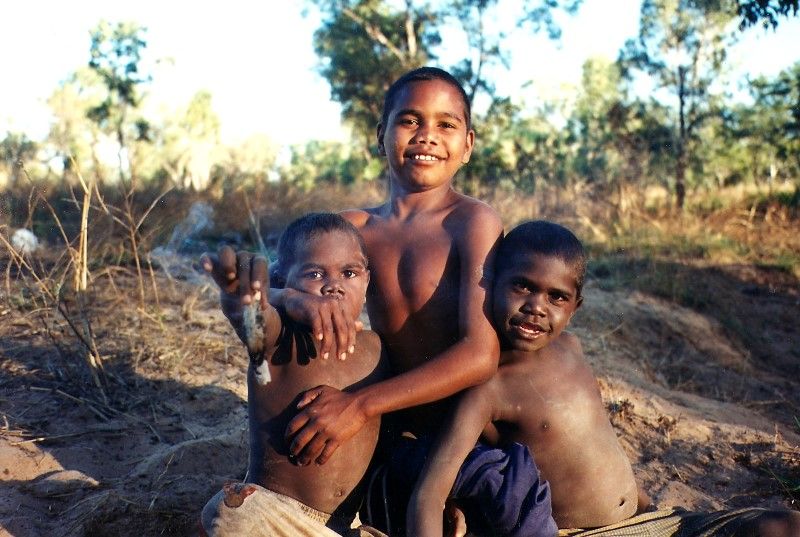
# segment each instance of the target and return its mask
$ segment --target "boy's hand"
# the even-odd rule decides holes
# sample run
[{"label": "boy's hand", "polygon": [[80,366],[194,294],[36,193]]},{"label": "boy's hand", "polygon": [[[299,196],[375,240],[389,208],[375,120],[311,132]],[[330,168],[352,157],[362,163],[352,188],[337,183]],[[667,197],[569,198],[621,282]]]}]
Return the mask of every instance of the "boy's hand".
[{"label": "boy's hand", "polygon": [[329,296],[318,296],[291,289],[286,289],[283,296],[283,306],[289,317],[311,328],[311,332],[319,343],[320,354],[324,358],[330,357],[332,352],[335,357],[341,359],[346,359],[348,353],[353,353],[355,348],[357,331],[363,329],[363,323],[352,317],[345,307],[344,302]]},{"label": "boy's hand", "polygon": [[453,504],[452,502],[448,501],[445,505],[444,515],[446,523],[445,528],[445,535],[448,537],[465,537],[467,534],[467,529],[466,519],[463,511]]},{"label": "boy's hand", "polygon": [[[252,303],[254,299],[260,301],[263,309],[267,306],[268,285],[268,264],[266,259],[248,252],[235,253],[231,246],[222,246],[216,254],[204,253],[200,261],[205,271],[210,274],[220,289],[220,301],[223,312],[241,337],[242,306]],[[261,292],[265,288],[267,292]]]},{"label": "boy's hand", "polygon": [[[266,259],[248,252],[235,253],[231,247],[224,246],[219,249],[217,254],[205,253],[201,258],[202,267],[210,274],[221,290],[220,300],[223,312],[241,338],[242,306],[260,300],[265,310],[269,292],[268,263]],[[292,289],[284,289],[269,298],[274,299],[273,306],[283,308],[290,318],[311,328],[313,334],[320,343],[320,354],[326,358],[332,355],[344,360],[348,353],[354,352],[356,341],[356,332],[362,329],[363,325],[346,312],[341,301],[329,297],[317,296]]]},{"label": "boy's hand", "polygon": [[339,446],[357,433],[366,422],[367,418],[355,395],[350,394],[328,386],[319,386],[305,392],[297,406],[301,411],[288,423],[285,435],[287,442],[291,440],[289,450],[290,456],[296,459],[300,465],[308,465],[313,461],[321,465],[326,463]]}]

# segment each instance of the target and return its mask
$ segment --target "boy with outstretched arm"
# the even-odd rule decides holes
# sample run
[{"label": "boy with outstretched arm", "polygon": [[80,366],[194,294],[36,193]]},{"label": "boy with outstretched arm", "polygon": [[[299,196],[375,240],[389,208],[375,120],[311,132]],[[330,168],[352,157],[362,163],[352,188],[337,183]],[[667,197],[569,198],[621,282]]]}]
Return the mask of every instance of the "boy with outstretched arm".
[{"label": "boy with outstretched arm", "polygon": [[[490,322],[490,286],[495,247],[502,235],[502,225],[496,212],[484,203],[454,191],[453,178],[460,167],[469,161],[474,142],[469,100],[460,84],[449,74],[437,68],[420,68],[403,75],[388,89],[377,134],[380,153],[387,158],[390,199],[378,207],[346,211],[342,213],[362,233],[371,265],[372,277],[367,295],[367,308],[372,329],[382,337],[395,377],[347,393],[325,383],[306,392],[297,405],[301,412],[289,422],[286,433],[291,442],[290,452],[302,464],[325,464],[334,452],[374,417],[393,412],[393,438],[388,439],[389,451],[395,453],[394,439],[399,437],[432,438],[441,424],[440,416],[454,393],[488,380],[496,370],[499,351],[497,336]],[[355,324],[337,305],[293,292],[275,296],[275,304],[297,320],[310,326],[322,343],[321,354],[349,360]],[[237,289],[246,305],[263,286],[264,261],[241,253],[237,258],[229,248],[206,265],[220,284]],[[523,515],[508,516],[512,526]]]},{"label": "boy with outstretched arm", "polygon": [[578,338],[563,331],[583,301],[582,290],[586,260],[582,245],[568,229],[547,221],[526,222],[508,233],[498,251],[493,292],[493,319],[501,341],[500,365],[493,379],[462,394],[452,415],[431,452],[410,501],[408,516],[409,534],[421,537],[441,537],[443,508],[448,497],[458,505],[461,500],[450,491],[460,467],[479,439],[488,445],[527,446],[551,489],[552,513],[562,535],[743,535],[798,536],[798,513],[749,509],[733,512],[695,513],[679,510],[646,512],[650,500],[637,486],[629,460],[620,445],[606,413],[594,375],[583,356]]},{"label": "boy with outstretched arm", "polygon": [[[339,453],[334,454],[325,466],[299,466],[290,462],[284,432],[287,422],[294,414],[298,394],[313,386],[325,384],[347,391],[357,390],[384,377],[386,371],[379,337],[372,331],[358,332],[356,348],[346,362],[318,359],[314,341],[307,328],[292,321],[271,306],[266,306],[259,314],[238,325],[240,338],[247,344],[252,362],[247,374],[250,453],[246,483],[229,484],[209,501],[202,513],[201,526],[208,536],[271,536],[381,535],[367,529],[360,531],[350,529],[363,496],[365,476],[378,438],[379,418],[370,419]],[[278,285],[315,295],[331,297],[354,316],[363,308],[370,275],[363,243],[356,229],[338,214],[318,213],[305,216],[290,224],[280,239],[277,265],[273,271],[273,279]],[[223,307],[230,301],[230,289],[222,289]]]}]

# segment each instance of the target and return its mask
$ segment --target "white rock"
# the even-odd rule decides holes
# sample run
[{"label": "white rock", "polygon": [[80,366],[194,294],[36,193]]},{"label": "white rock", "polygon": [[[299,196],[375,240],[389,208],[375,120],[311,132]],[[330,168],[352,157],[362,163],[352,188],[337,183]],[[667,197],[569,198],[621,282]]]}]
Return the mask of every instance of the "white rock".
[{"label": "white rock", "polygon": [[25,491],[37,497],[48,497],[69,494],[80,490],[97,488],[101,485],[97,480],[77,470],[62,470],[43,475],[29,483],[24,484],[21,488]]},{"label": "white rock", "polygon": [[13,234],[11,238],[11,243],[17,252],[24,254],[31,254],[38,248],[39,242],[37,238],[30,230],[24,229],[17,229]]}]

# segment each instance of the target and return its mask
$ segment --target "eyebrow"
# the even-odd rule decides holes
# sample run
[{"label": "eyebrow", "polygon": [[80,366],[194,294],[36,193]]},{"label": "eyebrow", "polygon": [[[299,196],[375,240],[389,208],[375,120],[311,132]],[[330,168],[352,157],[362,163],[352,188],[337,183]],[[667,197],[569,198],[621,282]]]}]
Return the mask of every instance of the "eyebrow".
[{"label": "eyebrow", "polygon": [[[464,123],[464,119],[459,115],[449,112],[439,112],[435,114],[438,118],[442,117],[446,117],[451,119],[460,123]],[[417,116],[421,116],[422,114],[419,110],[407,108],[408,109],[402,109],[397,112],[395,116],[410,115]]]},{"label": "eyebrow", "polygon": [[[543,290],[549,293],[556,292],[565,295],[570,298],[577,295],[577,285],[575,285],[573,291],[572,291],[558,287],[549,287]],[[510,280],[512,283],[516,283],[521,282],[527,285],[533,286],[539,288],[535,284],[535,282],[524,276],[518,275],[513,275]]]},{"label": "eyebrow", "polygon": [[[318,263],[304,263],[299,266],[298,270],[303,271],[311,269],[324,269],[325,267]],[[355,261],[355,262],[347,263],[341,268],[345,270],[355,268],[366,268],[367,266],[364,262],[360,261]]]}]

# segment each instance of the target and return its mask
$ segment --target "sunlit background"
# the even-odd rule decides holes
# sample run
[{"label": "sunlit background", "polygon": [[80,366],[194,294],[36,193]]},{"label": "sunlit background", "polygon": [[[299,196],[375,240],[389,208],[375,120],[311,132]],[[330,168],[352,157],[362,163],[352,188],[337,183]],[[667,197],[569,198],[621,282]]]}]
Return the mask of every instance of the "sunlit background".
[{"label": "sunlit background", "polygon": [[[47,100],[60,83],[87,63],[91,31],[100,20],[135,22],[147,29],[142,70],[152,76],[152,82],[145,86],[146,107],[154,111],[173,111],[187,104],[197,90],[210,90],[213,109],[220,116],[222,142],[237,143],[258,132],[267,135],[276,145],[297,144],[313,139],[347,139],[342,125],[339,104],[331,100],[329,84],[316,72],[320,60],[313,51],[312,34],[320,25],[319,11],[303,2],[265,2],[233,0],[224,3],[200,2],[189,3],[146,0],[135,2],[88,0],[77,2],[32,0],[4,5],[0,47],[4,75],[0,88],[0,131],[23,132],[36,141],[46,137],[53,119]],[[614,60],[626,40],[637,36],[640,0],[585,1],[574,16],[555,13],[563,34],[559,40],[550,40],[544,31],[535,34],[529,29],[517,28],[510,15],[518,13],[517,0],[504,0],[487,25],[504,29],[509,36],[504,42],[510,57],[509,68],[493,67],[491,73],[499,93],[521,102],[535,103],[538,97],[569,93],[579,83],[583,61],[594,55]],[[800,17],[783,19],[776,30],[755,27],[743,32],[739,41],[730,52],[731,81],[741,81],[744,76],[773,75],[800,58]],[[452,65],[464,54],[463,36],[458,29],[445,30],[440,51],[442,65]]]}]

